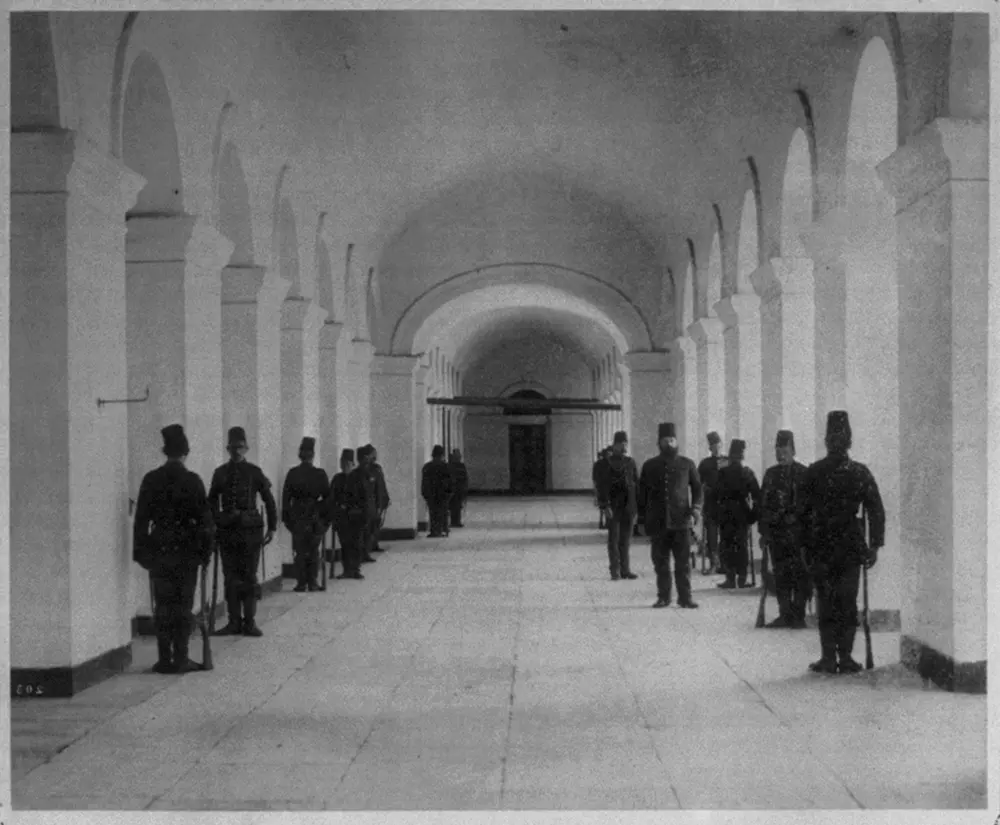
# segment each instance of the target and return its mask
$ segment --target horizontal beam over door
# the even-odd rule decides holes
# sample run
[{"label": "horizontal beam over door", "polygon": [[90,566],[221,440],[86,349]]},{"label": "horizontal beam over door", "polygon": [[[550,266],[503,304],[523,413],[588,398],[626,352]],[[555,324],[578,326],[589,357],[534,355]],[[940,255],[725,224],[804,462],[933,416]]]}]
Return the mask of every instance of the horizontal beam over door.
[{"label": "horizontal beam over door", "polygon": [[621,404],[600,403],[595,400],[565,398],[539,399],[495,398],[458,397],[454,398],[427,398],[427,404],[466,407],[497,407],[528,412],[540,410],[559,409],[582,410],[622,410]]}]

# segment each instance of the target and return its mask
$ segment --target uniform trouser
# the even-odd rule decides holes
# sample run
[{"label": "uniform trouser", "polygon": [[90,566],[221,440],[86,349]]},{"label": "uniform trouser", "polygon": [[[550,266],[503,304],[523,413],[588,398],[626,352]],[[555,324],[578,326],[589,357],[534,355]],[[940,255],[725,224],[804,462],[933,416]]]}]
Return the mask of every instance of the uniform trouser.
[{"label": "uniform trouser", "polygon": [[380,531],[379,526],[379,516],[376,514],[368,520],[366,527],[366,541],[362,558],[368,558],[372,551],[378,544],[378,535]]},{"label": "uniform trouser", "polygon": [[338,527],[338,534],[341,539],[342,549],[341,554],[344,574],[349,576],[361,573],[361,563],[364,556],[367,528],[367,521],[362,518],[357,518],[345,522],[342,526]]},{"label": "uniform trouser", "polygon": [[436,535],[446,533],[448,514],[448,500],[432,499],[426,499],[429,513],[429,533]]},{"label": "uniform trouser", "polygon": [[224,589],[230,623],[239,623],[242,619],[248,623],[252,623],[255,617],[259,587],[257,572],[261,554],[262,540],[260,528],[231,530],[219,530],[217,536],[224,576],[225,585]]},{"label": "uniform trouser", "polygon": [[175,660],[184,661],[188,658],[189,640],[194,624],[192,612],[198,577],[198,564],[192,563],[155,569],[151,574],[155,606],[154,621],[161,661],[168,659],[171,644]]},{"label": "uniform trouser", "polygon": [[297,578],[297,585],[301,587],[316,583],[319,566],[319,550],[323,535],[316,532],[310,525],[300,529],[294,530],[292,534],[292,546]]},{"label": "uniform trouser", "polygon": [[705,530],[705,537],[709,559],[713,565],[719,563],[719,527],[717,522],[713,519],[706,517],[704,522]]},{"label": "uniform trouser", "polygon": [[449,503],[451,526],[459,526],[462,522],[462,511],[464,504],[464,498],[457,495],[452,497]]},{"label": "uniform trouser", "polygon": [[651,553],[653,566],[656,573],[658,598],[667,601],[671,601],[671,589],[672,583],[670,565],[670,558],[673,557],[674,569],[679,603],[684,604],[691,600],[689,532],[686,528],[682,530],[669,530],[651,538]]},{"label": "uniform trouser", "polygon": [[626,507],[612,508],[612,517],[609,523],[607,547],[610,571],[612,575],[620,573],[624,575],[630,573],[630,545],[635,518]]},{"label": "uniform trouser", "polygon": [[720,539],[722,560],[727,576],[737,576],[741,582],[746,580],[749,562],[748,537],[748,531],[746,526],[741,524],[728,524],[720,526]]},{"label": "uniform trouser", "polygon": [[769,548],[773,565],[776,595],[778,600],[780,617],[798,621],[804,621],[806,605],[812,593],[812,588],[810,579],[799,552],[799,548],[794,536],[772,531],[769,542]]},{"label": "uniform trouser", "polygon": [[849,564],[829,570],[817,583],[817,614],[821,645],[824,658],[832,658],[835,651],[842,660],[851,655],[858,624],[858,607],[857,602],[860,583],[861,567],[857,564]]}]

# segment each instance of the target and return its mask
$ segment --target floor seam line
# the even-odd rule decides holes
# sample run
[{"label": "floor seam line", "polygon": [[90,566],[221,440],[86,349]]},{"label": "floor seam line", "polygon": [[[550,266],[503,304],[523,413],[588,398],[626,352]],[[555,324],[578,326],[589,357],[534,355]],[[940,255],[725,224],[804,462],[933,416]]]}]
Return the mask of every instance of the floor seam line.
[{"label": "floor seam line", "polygon": [[[508,721],[503,754],[501,761],[501,771],[499,805],[499,809],[502,810],[506,791],[507,771],[511,734],[513,723],[519,647],[523,623],[523,598],[524,590],[523,563],[518,565],[521,571],[517,613],[518,617],[518,623],[515,633],[513,649],[513,662],[511,672],[511,680],[508,711]],[[523,562],[523,547],[520,551]]]}]

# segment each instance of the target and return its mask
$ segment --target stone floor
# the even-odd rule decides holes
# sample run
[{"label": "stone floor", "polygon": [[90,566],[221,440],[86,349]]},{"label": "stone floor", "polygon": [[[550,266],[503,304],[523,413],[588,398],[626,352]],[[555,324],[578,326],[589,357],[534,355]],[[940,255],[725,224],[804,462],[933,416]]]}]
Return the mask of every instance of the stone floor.
[{"label": "stone floor", "polygon": [[715,589],[716,577],[694,576],[701,610],[650,610],[656,594],[646,539],[633,551],[639,580],[611,582],[591,503],[584,499],[470,500],[467,526],[445,539],[398,542],[365,569],[366,581],[336,581],[328,593],[281,593],[262,602],[263,639],[218,639],[214,671],[175,677],[144,673],[155,657],[151,641],[137,640],[133,670],[67,700],[15,700],[12,711],[14,809],[286,810],[432,809],[763,809],[982,808],[986,805],[986,698],[931,690],[897,666],[898,635],[875,634],[876,671],[849,677],[816,676],[805,671],[818,652],[815,631],[754,630],[758,591],[726,592]]}]

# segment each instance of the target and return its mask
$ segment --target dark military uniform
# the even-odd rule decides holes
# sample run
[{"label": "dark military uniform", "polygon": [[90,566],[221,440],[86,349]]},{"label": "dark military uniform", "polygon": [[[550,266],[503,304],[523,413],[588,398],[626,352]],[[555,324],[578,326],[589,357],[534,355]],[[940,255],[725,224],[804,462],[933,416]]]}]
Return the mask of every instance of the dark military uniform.
[{"label": "dark military uniform", "polygon": [[867,517],[871,549],[876,550],[884,545],[885,511],[875,479],[865,465],[850,458],[847,452],[851,437],[847,412],[835,411],[829,414],[827,428],[828,455],[808,467],[802,478],[799,516],[804,558],[817,587],[817,609],[822,655],[810,668],[820,672],[854,672],[861,667],[851,656],[858,623],[857,599],[862,565],[875,563],[869,552],[859,512],[862,507]]},{"label": "dark military uniform", "polygon": [[[378,462],[371,462],[371,470],[375,477],[376,499],[376,515],[369,527],[369,547],[368,552],[384,552],[379,545],[379,535],[385,512],[391,504],[391,500],[389,496],[383,468]],[[371,450],[375,449],[368,445]]]},{"label": "dark military uniform", "polygon": [[[334,475],[331,481],[327,502],[328,508],[328,519],[336,533],[341,546],[341,560],[343,571],[339,578],[363,578],[360,570],[361,560],[357,538],[353,533],[349,516],[351,505],[348,488],[349,474],[342,471]],[[341,464],[354,461],[354,450],[344,449],[341,455]]]},{"label": "dark military uniform", "polygon": [[[718,512],[715,491],[717,487],[719,471],[728,465],[728,459],[724,456],[710,456],[701,461],[698,467],[699,477],[703,485],[704,503],[704,531],[709,559],[718,572],[722,572],[719,553],[719,535]],[[711,432],[707,436],[709,445],[719,443],[720,439],[717,433]]]},{"label": "dark military uniform", "polygon": [[744,455],[745,443],[735,438],[731,444],[728,465],[720,470],[717,478],[716,499],[719,523],[721,551],[726,572],[726,581],[717,586],[727,589],[748,586],[746,579],[749,565],[748,529],[757,521],[760,512],[761,490],[756,477],[751,469],[741,464]]},{"label": "dark military uniform", "polygon": [[[607,546],[610,572],[612,580],[637,578],[630,570],[630,543],[638,509],[637,500],[638,471],[633,458],[623,455],[612,454],[599,463],[597,470],[597,491],[599,507],[610,509],[612,514],[608,527],[608,537]],[[624,432],[615,434],[616,443],[627,443]]]},{"label": "dark military uniform", "polygon": [[[805,628],[805,610],[812,590],[808,572],[803,563],[799,545],[800,540],[797,509],[801,483],[807,467],[793,460],[789,465],[777,464],[765,471],[762,485],[760,531],[767,544],[772,562],[776,593],[779,606],[779,616],[767,626]],[[788,431],[779,431],[777,446],[793,445],[792,434]]]},{"label": "dark military uniform", "polygon": [[[699,515],[702,504],[702,486],[694,463],[688,458],[678,455],[675,450],[672,454],[662,454],[644,462],[639,478],[638,509],[644,520],[646,534],[651,537],[651,555],[657,579],[658,599],[654,607],[665,607],[671,603],[671,584],[670,557],[673,557],[679,605],[683,607],[697,607],[691,598],[689,545],[693,519]],[[660,424],[658,439],[676,436],[673,424]]]},{"label": "dark military uniform", "polygon": [[450,515],[451,527],[463,527],[462,518],[462,513],[468,493],[468,473],[465,463],[461,461],[460,453],[456,450],[452,455],[448,464],[451,475],[453,492],[450,501]]},{"label": "dark military uniform", "polygon": [[370,465],[366,465],[362,460],[370,453],[363,447],[356,452],[362,462],[346,477],[343,497],[347,505],[347,541],[344,545],[344,566],[346,574],[349,568],[347,559],[349,546],[351,555],[350,578],[363,578],[360,572],[360,565],[365,562],[374,561],[369,552],[371,535],[371,525],[377,518],[377,477]]},{"label": "dark military uniform", "polygon": [[[133,528],[133,559],[150,572],[155,605],[154,613],[159,659],[154,669],[162,673],[179,672],[194,669],[188,657],[190,635],[193,629],[192,611],[199,565],[208,563],[214,526],[203,483],[200,477],[178,461],[169,461],[164,465],[146,474],[141,482]],[[166,451],[175,445],[174,458],[187,454],[187,440],[178,424],[163,429]]]},{"label": "dark military uniform", "polygon": [[452,493],[452,485],[451,474],[447,464],[443,459],[443,451],[422,467],[421,495],[426,500],[429,512],[429,537],[440,537],[446,532],[448,515],[448,506]]},{"label": "dark military uniform", "polygon": [[260,596],[260,586],[257,575],[263,538],[264,523],[257,508],[258,495],[266,507],[267,531],[274,532],[277,522],[277,509],[270,482],[259,467],[244,460],[232,460],[214,471],[208,498],[218,527],[217,537],[225,580],[225,595],[230,623],[219,633],[228,634],[261,635],[255,621],[257,601]]},{"label": "dark military uniform", "polygon": [[[285,479],[282,498],[282,522],[292,534],[292,546],[297,575],[296,592],[319,590],[317,579],[320,546],[323,536],[328,528],[328,509],[324,502],[330,491],[330,480],[323,469],[304,462],[288,471]],[[313,452],[314,440],[306,437],[299,451]]]}]

